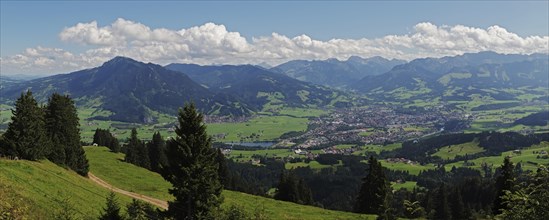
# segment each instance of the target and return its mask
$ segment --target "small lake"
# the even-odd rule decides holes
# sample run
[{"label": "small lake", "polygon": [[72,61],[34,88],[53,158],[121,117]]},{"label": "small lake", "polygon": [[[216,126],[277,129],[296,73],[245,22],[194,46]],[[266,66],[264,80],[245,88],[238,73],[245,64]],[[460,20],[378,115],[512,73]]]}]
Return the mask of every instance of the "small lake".
[{"label": "small lake", "polygon": [[266,141],[264,142],[228,142],[224,144],[233,145],[238,145],[248,147],[254,147],[267,148],[272,146],[278,142],[272,142]]}]

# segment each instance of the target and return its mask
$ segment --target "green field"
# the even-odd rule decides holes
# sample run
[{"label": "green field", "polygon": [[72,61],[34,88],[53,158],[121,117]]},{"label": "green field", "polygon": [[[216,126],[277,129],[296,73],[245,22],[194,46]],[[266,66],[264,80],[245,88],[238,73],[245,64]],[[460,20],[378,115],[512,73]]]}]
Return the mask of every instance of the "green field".
[{"label": "green field", "polygon": [[[92,173],[119,188],[161,199],[168,200],[173,198],[168,192],[170,185],[159,175],[119,160],[123,155],[109,152],[107,148],[101,147],[85,147],[86,154],[90,162],[90,169]],[[225,190],[223,193],[225,199],[223,205],[225,207],[235,205],[243,207],[246,212],[252,213],[256,210],[263,210],[270,219],[375,219],[370,215],[361,215],[353,213],[327,210],[316,207],[300,205],[237,192]],[[125,172],[118,172],[121,170]]]},{"label": "green field", "polygon": [[233,161],[242,162],[246,162],[252,159],[252,156],[256,155],[261,156],[263,156],[273,158],[284,158],[289,156],[300,157],[300,155],[295,154],[293,150],[289,149],[274,149],[270,148],[272,149],[252,150],[232,150],[231,152],[228,156],[228,158],[235,160]]},{"label": "green field", "polygon": [[[97,219],[102,209],[105,205],[106,197],[109,193],[108,190],[97,185],[90,180],[75,173],[60,167],[46,160],[35,162],[20,160],[16,161],[0,159],[0,187],[2,191],[7,190],[9,198],[0,197],[0,200],[7,202],[13,200],[21,200],[23,205],[27,205],[25,213],[28,213],[28,219],[54,219],[53,215],[62,211],[62,201],[65,201],[74,212],[76,219]],[[130,198],[123,195],[118,195],[118,200],[122,207],[122,212],[125,212],[125,205],[131,202]]]},{"label": "green field", "polygon": [[263,141],[276,139],[286,132],[295,131],[306,131],[308,119],[304,118],[297,118],[286,116],[259,116],[246,122],[238,123],[223,123],[207,124],[207,131],[209,135],[225,134],[225,138],[216,140],[221,142],[242,141]]},{"label": "green field", "polygon": [[433,164],[421,165],[417,164],[417,165],[412,164],[398,163],[394,163],[388,162],[385,160],[380,160],[381,163],[383,167],[393,170],[403,171],[407,171],[412,175],[418,175],[420,171],[422,171],[430,169],[435,169],[435,167]]},{"label": "green field", "polygon": [[391,182],[391,185],[393,189],[401,189],[403,188],[409,190],[407,191],[412,191],[413,189],[417,187],[417,182],[413,181],[406,181],[402,183]]},{"label": "green field", "polygon": [[474,141],[475,142],[469,142],[461,144],[449,146],[446,146],[439,149],[436,153],[432,154],[432,156],[437,156],[443,159],[453,159],[457,156],[462,156],[467,154],[470,155],[477,153],[483,152],[486,151],[482,148],[478,146],[478,142]]},{"label": "green field", "polygon": [[[475,164],[467,167],[478,169],[480,170],[483,163],[485,163],[492,166],[493,169],[500,167],[503,161],[506,156],[511,156],[511,161],[516,164],[516,163],[521,162],[522,168],[525,170],[536,170],[539,164],[549,164],[549,159],[543,159],[538,157],[540,151],[544,151],[549,152],[549,142],[542,142],[541,144],[533,146],[529,148],[521,150],[521,154],[514,153],[511,151],[504,152],[499,156],[483,157],[468,161],[469,163],[473,163]],[[453,166],[458,167],[464,167],[464,160],[459,162],[453,163],[445,165],[446,170],[450,170]],[[533,153],[537,151],[539,153]]]}]

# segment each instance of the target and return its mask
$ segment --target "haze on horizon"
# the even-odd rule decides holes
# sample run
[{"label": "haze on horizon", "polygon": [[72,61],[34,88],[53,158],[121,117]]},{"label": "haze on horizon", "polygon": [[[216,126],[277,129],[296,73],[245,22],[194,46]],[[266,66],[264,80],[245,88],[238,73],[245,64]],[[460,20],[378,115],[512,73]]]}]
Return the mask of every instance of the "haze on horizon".
[{"label": "haze on horizon", "polygon": [[[351,56],[371,57],[375,56],[408,60],[416,58],[450,56],[483,51],[526,54],[539,53],[549,53],[549,3],[545,1],[537,2],[458,2],[418,2],[414,4],[402,2],[346,2],[339,4],[332,2],[224,2],[188,3],[174,2],[114,2],[38,3],[1,1],[1,75],[26,74],[46,75],[69,72],[96,66],[116,56],[126,56],[137,60],[165,65],[171,63],[222,64],[266,64],[275,65],[295,59],[318,60],[333,58],[344,60]],[[85,7],[91,12],[81,11]]]}]

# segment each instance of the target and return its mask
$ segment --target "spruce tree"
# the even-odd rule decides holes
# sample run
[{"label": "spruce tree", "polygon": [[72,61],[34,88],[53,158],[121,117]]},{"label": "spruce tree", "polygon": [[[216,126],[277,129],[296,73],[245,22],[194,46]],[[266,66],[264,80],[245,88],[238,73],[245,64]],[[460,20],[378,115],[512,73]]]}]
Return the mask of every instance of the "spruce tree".
[{"label": "spruce tree", "polygon": [[130,140],[129,138],[128,143],[125,148],[125,161],[129,163],[136,164],[137,164],[139,158],[138,157],[138,149],[141,142],[138,138],[137,136],[137,132],[135,128],[134,127],[131,131]]},{"label": "spruce tree", "polygon": [[439,187],[436,193],[434,208],[435,213],[434,218],[435,219],[452,219],[451,209],[450,208],[448,200],[448,190],[444,183],[442,183]]},{"label": "spruce tree", "polygon": [[71,169],[84,176],[87,175],[88,169],[88,162],[85,156],[85,153],[81,145],[80,134],[79,121],[74,101],[67,96],[63,96],[55,92],[48,100],[48,104],[46,108],[45,119],[46,132],[51,141],[52,145],[48,159],[59,165],[65,165]]},{"label": "spruce tree", "polygon": [[452,218],[457,220],[462,219],[468,219],[467,213],[465,208],[459,187],[456,187],[452,194],[450,198],[450,202],[451,208]]},{"label": "spruce tree", "polygon": [[116,198],[116,197],[115,193],[111,191],[106,200],[106,206],[101,214],[99,219],[102,220],[119,220],[123,219],[121,215],[120,214],[120,207]]},{"label": "spruce tree", "polygon": [[159,132],[155,132],[157,133],[154,133],[152,139],[147,145],[149,153],[150,161],[150,166],[152,171],[159,172],[161,167],[166,165],[166,155],[165,153],[166,149],[166,145],[164,140]]},{"label": "spruce tree", "polygon": [[226,186],[227,181],[229,177],[229,173],[227,161],[226,161],[225,157],[222,152],[221,149],[217,149],[217,152],[216,159],[219,166],[218,173],[220,181],[220,183],[224,186]]},{"label": "spruce tree", "polygon": [[97,128],[95,131],[93,139],[93,143],[98,145],[99,146],[105,146],[109,148],[112,152],[116,153],[120,152],[120,145],[118,141],[107,128],[106,130],[98,128]]},{"label": "spruce tree", "polygon": [[274,198],[278,200],[287,201],[302,204],[313,204],[312,193],[310,189],[306,184],[304,180],[298,177],[293,170],[288,171],[284,171],[281,173],[279,182]]},{"label": "spruce tree", "polygon": [[388,181],[386,177],[380,162],[378,162],[372,155],[369,160],[369,167],[368,172],[365,178],[363,178],[363,182],[355,205],[355,211],[360,213],[377,214],[384,217],[389,209],[389,200],[390,186]]},{"label": "spruce tree", "polygon": [[222,186],[219,181],[218,172],[218,164],[216,161],[216,151],[211,146],[211,139],[206,132],[206,127],[203,121],[203,115],[197,112],[194,104],[186,104],[184,108],[179,110],[178,117],[179,124],[175,129],[176,137],[167,141],[167,165],[161,171],[162,176],[169,182],[172,183],[172,187],[169,191],[176,199],[169,202],[168,214],[175,219],[212,219],[214,210],[217,210],[222,201]]},{"label": "spruce tree", "polygon": [[515,177],[513,164],[510,160],[510,157],[505,157],[502,165],[500,169],[500,172],[496,179],[495,185],[497,193],[492,210],[494,214],[501,214],[502,212],[501,210],[506,208],[505,203],[504,205],[502,196],[504,196],[506,191],[510,191],[512,192],[514,184]]},{"label": "spruce tree", "polygon": [[25,93],[22,93],[19,99],[15,103],[15,108],[12,112],[12,120],[8,125],[7,130],[3,136],[4,142],[0,147],[4,148],[0,151],[7,155],[29,160],[36,160],[44,158],[48,153],[50,146],[50,142],[45,130],[44,111],[38,104],[34,98],[30,90]]}]

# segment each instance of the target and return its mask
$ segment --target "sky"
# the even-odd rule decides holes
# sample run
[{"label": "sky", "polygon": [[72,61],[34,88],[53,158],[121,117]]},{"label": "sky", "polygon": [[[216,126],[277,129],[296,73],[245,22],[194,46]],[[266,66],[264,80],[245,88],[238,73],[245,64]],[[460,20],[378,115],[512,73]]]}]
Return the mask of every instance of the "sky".
[{"label": "sky", "polygon": [[318,60],[333,58],[344,60],[351,56],[371,57],[375,56],[408,60],[417,58],[449,56],[489,50],[501,53],[549,53],[549,1],[362,1],[185,1],[8,1],[0,0],[0,74],[7,75],[21,74],[44,75],[69,72],[98,66],[116,56],[126,56],[145,62],[151,62],[163,65],[171,63],[224,64],[266,64],[275,65],[295,59]]}]

